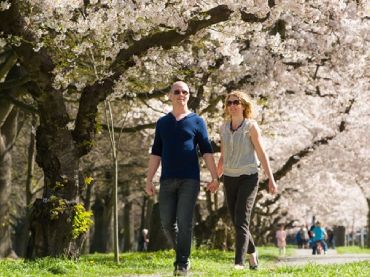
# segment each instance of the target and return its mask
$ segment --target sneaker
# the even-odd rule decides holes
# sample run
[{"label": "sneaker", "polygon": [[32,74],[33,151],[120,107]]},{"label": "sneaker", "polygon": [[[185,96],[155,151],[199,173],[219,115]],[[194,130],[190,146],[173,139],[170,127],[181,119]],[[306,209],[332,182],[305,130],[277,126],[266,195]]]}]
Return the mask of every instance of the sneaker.
[{"label": "sneaker", "polygon": [[259,264],[258,258],[258,254],[256,251],[256,264],[252,265],[250,262],[250,259],[249,262],[249,269],[252,270],[257,270],[258,268],[258,262]]},{"label": "sneaker", "polygon": [[244,265],[236,264],[234,266],[235,271],[236,270],[243,270],[244,269]]}]

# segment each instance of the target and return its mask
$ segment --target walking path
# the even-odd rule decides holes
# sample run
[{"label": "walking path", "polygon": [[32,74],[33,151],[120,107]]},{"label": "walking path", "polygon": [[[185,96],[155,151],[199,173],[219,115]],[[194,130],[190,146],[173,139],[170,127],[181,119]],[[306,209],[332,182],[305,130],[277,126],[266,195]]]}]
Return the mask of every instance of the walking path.
[{"label": "walking path", "polygon": [[285,257],[280,258],[276,265],[280,266],[284,266],[305,265],[310,263],[321,264],[340,264],[353,262],[364,261],[370,261],[370,254],[337,254],[335,250],[329,249],[326,255],[320,254],[322,255],[312,255],[312,249],[297,249],[293,256]]}]

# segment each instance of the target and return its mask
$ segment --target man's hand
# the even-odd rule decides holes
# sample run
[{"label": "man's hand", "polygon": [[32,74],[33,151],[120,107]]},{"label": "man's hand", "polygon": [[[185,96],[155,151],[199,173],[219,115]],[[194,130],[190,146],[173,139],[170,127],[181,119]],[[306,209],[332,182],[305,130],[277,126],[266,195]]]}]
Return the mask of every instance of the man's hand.
[{"label": "man's hand", "polygon": [[145,190],[148,195],[150,196],[154,196],[156,194],[155,189],[155,187],[152,181],[147,181]]},{"label": "man's hand", "polygon": [[207,187],[207,191],[208,190],[213,193],[217,191],[219,187],[219,183],[217,179],[213,179],[212,181],[208,183]]},{"label": "man's hand", "polygon": [[278,190],[277,186],[274,180],[269,179],[268,185],[268,189],[271,194],[275,194],[279,191]]}]

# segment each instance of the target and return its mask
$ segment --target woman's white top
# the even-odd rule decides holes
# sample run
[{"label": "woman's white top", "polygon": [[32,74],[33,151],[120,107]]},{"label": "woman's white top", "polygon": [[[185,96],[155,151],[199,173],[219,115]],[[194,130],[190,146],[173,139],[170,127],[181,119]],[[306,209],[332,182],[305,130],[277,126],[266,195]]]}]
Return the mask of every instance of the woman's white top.
[{"label": "woman's white top", "polygon": [[232,177],[237,177],[243,175],[249,175],[254,174],[258,172],[258,160],[255,151],[254,147],[251,141],[249,132],[251,127],[254,125],[258,128],[257,122],[249,119],[245,119],[241,126],[235,131],[231,131],[231,121],[229,120],[222,124],[220,128],[220,132],[223,143],[223,149],[224,157],[223,161],[224,169],[224,175]]}]

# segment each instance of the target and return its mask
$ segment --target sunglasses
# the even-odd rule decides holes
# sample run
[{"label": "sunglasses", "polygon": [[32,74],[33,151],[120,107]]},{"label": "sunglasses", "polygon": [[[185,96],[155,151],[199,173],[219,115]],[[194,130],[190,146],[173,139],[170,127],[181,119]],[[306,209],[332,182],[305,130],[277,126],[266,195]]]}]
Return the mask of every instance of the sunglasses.
[{"label": "sunglasses", "polygon": [[233,100],[228,100],[227,102],[227,106],[229,106],[236,105],[234,106],[239,105],[241,104],[241,101],[239,100],[235,100],[231,101]]},{"label": "sunglasses", "polygon": [[174,90],[173,93],[175,95],[180,95],[182,93],[183,95],[187,95],[190,93],[188,91],[184,90]]}]

